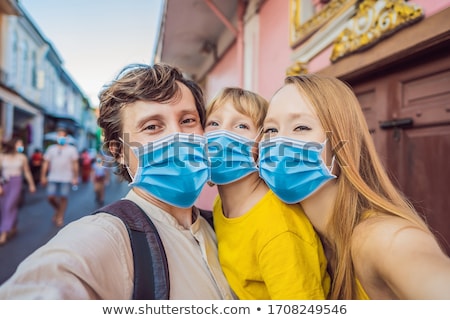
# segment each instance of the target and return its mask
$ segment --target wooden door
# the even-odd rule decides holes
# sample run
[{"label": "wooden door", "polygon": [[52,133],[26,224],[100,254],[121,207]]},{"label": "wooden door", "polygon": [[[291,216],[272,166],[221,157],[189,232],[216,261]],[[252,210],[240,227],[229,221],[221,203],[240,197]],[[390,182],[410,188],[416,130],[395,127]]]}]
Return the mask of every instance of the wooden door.
[{"label": "wooden door", "polygon": [[430,54],[378,74],[369,80],[354,82],[352,85],[361,103],[377,147],[389,173],[396,184],[425,218],[449,255],[450,253],[450,56],[442,51]]}]

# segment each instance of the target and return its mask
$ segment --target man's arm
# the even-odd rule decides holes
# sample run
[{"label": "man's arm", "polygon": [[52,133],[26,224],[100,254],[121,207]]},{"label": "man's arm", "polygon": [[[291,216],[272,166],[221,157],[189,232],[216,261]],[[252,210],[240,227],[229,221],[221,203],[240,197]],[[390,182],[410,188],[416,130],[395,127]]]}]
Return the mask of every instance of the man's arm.
[{"label": "man's arm", "polygon": [[42,164],[41,171],[41,177],[40,181],[42,185],[46,185],[47,183],[47,178],[48,164],[49,166],[48,160],[44,159]]},{"label": "man's arm", "polygon": [[78,157],[77,159],[72,161],[72,168],[73,176],[72,183],[73,185],[77,185],[78,184],[79,168],[79,164]]}]

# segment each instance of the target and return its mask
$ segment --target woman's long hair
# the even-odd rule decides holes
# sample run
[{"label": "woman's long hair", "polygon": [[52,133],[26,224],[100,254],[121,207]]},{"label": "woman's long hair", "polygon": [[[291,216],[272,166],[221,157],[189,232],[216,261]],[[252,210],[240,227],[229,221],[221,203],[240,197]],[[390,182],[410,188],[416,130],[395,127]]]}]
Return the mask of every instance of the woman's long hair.
[{"label": "woman's long hair", "polygon": [[337,180],[338,192],[333,212],[328,222],[325,242],[330,246],[336,256],[332,266],[332,286],[330,294],[330,299],[356,299],[355,276],[351,252],[351,242],[353,230],[362,219],[363,214],[371,211],[399,217],[409,220],[420,228],[431,233],[426,224],[412,206],[393,184],[389,178],[378,156],[365,119],[358,101],[352,90],[341,81],[335,78],[318,75],[309,74],[297,76],[290,76],[285,79],[285,84],[294,84],[298,89],[301,95],[308,99],[316,112],[334,152],[339,169],[339,176]]}]

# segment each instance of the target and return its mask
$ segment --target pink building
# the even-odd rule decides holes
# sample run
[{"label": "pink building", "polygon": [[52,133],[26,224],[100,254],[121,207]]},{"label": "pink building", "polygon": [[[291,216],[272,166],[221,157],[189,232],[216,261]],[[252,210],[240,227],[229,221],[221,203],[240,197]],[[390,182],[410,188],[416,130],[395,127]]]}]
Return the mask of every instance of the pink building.
[{"label": "pink building", "polygon": [[[282,82],[287,74],[322,73],[338,77],[352,86],[360,101],[378,150],[389,172],[402,190],[429,222],[450,254],[450,198],[447,191],[450,181],[450,79],[450,0],[377,0],[219,0],[166,0],[155,61],[162,61],[178,66],[203,86],[208,100],[223,86],[240,86],[257,92],[269,99]],[[206,186],[198,205],[209,210],[216,190]]]}]

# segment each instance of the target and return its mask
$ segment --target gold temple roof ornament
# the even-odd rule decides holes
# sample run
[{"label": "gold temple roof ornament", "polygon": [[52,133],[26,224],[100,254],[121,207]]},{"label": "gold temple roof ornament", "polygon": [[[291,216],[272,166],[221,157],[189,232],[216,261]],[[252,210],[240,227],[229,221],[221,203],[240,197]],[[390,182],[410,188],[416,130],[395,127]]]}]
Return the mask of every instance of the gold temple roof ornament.
[{"label": "gold temple roof ornament", "polygon": [[333,49],[330,59],[334,62],[352,53],[366,49],[374,45],[384,38],[413,23],[417,22],[423,18],[423,10],[418,6],[409,2],[408,4],[403,0],[364,0],[359,6],[356,14],[352,19],[348,21],[346,28],[342,31],[334,42]]}]

